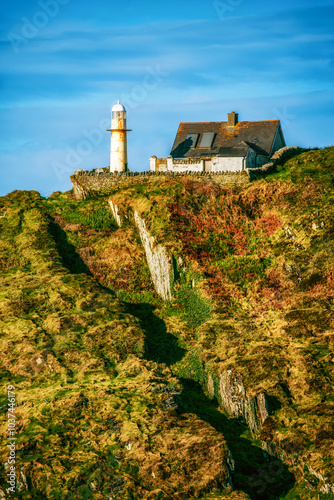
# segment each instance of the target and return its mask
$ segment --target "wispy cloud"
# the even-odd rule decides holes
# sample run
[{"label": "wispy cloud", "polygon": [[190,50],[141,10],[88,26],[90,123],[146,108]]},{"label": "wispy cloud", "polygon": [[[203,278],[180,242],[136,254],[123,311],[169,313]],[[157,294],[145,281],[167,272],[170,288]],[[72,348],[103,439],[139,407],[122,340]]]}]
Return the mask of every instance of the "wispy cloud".
[{"label": "wispy cloud", "polygon": [[[275,109],[287,109],[287,113],[295,117],[285,132],[290,143],[300,143],[303,137],[317,145],[329,143],[329,131],[321,126],[314,129],[309,110],[317,104],[318,115],[322,116],[324,126],[328,123],[327,114],[333,99],[334,63],[333,6],[289,10],[280,15],[248,13],[249,7],[244,3],[227,19],[219,20],[213,11],[210,19],[175,20],[166,22],[132,23],[121,26],[97,17],[88,22],[78,18],[67,19],[63,16],[51,23],[15,55],[4,30],[2,36],[2,72],[3,120],[0,126],[6,165],[22,164],[23,156],[27,180],[35,179],[36,187],[56,185],[58,181],[46,165],[54,160],[62,161],[66,147],[74,148],[82,136],[82,130],[94,128],[103,119],[110,117],[110,105],[121,96],[139,96],[129,111],[129,122],[133,131],[129,141],[129,157],[134,169],[148,168],[147,160],[151,154],[167,154],[179,121],[221,120],[234,107],[244,119],[271,119]],[[105,139],[83,162],[82,169],[108,163],[108,133]],[[207,8],[203,2],[195,2],[196,15]],[[162,75],[156,86],[149,72],[156,71]]]}]

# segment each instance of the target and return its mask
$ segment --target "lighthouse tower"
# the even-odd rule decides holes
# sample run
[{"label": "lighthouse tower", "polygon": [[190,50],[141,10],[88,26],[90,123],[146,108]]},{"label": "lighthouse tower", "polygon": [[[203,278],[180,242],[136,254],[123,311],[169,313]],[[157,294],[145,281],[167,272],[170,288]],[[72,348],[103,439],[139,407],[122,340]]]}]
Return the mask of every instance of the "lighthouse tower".
[{"label": "lighthouse tower", "polygon": [[126,117],[126,110],[122,104],[118,100],[118,103],[112,107],[111,128],[106,130],[111,132],[110,164],[110,172],[124,172],[128,170],[127,163],[127,138]]}]

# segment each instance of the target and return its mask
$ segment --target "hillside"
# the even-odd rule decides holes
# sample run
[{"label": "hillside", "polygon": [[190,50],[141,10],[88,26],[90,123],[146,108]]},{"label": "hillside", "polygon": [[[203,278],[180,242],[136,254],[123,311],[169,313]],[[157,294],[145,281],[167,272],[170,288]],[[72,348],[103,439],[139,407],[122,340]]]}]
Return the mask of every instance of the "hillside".
[{"label": "hillside", "polygon": [[[0,300],[2,365],[1,424],[2,436],[7,434],[7,385],[14,385],[16,394],[18,499],[54,499],[115,498],[124,499],[327,499],[334,498],[333,445],[334,422],[333,361],[334,207],[334,147],[295,155],[267,177],[242,186],[225,187],[186,177],[116,187],[82,201],[74,199],[72,193],[57,193],[45,200],[36,192],[14,192],[0,199]],[[142,221],[154,248],[168,256],[172,272],[157,269],[157,276],[171,282],[171,301],[165,301],[156,293],[137,221]],[[6,470],[2,467],[0,478],[3,497],[7,498]],[[109,201],[120,213],[120,228],[110,209]],[[2,463],[7,462],[8,450],[3,448]]]}]

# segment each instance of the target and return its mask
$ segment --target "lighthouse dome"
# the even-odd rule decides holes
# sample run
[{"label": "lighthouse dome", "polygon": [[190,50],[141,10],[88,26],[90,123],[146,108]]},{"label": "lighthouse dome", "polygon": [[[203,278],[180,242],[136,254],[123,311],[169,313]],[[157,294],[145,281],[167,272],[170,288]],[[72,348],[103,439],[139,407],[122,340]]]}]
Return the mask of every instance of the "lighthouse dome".
[{"label": "lighthouse dome", "polygon": [[114,105],[112,109],[112,112],[121,112],[126,111],[123,105],[119,103],[121,102],[118,100],[117,104]]}]

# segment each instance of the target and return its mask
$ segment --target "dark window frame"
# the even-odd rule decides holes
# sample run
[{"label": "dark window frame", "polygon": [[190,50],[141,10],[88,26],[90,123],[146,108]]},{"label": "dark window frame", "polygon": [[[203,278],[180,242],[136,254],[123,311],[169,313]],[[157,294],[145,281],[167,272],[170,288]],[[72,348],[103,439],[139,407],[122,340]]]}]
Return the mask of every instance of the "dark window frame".
[{"label": "dark window frame", "polygon": [[[185,143],[188,140],[192,138],[192,137],[189,136],[196,136],[195,140],[191,139],[193,140],[193,145],[189,147],[189,149],[194,149],[196,148],[199,141],[200,134],[198,133],[188,133],[186,137]],[[186,146],[187,150],[188,148],[188,146]]]},{"label": "dark window frame", "polygon": [[[201,149],[211,149],[213,145],[214,141],[216,137],[216,133],[214,132],[204,132],[201,134],[201,138],[199,142],[198,148]],[[210,134],[212,138],[211,141],[210,145],[203,146],[201,145],[204,137],[204,135],[208,135]]]}]

